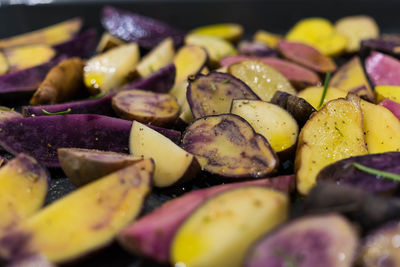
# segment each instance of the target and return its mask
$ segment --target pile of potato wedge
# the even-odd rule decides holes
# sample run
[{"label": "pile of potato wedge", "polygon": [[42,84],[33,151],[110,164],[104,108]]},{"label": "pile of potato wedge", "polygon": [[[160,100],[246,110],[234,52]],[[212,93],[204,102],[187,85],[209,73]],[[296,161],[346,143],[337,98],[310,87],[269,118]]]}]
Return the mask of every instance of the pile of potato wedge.
[{"label": "pile of potato wedge", "polygon": [[[321,18],[306,18],[298,22],[284,35],[261,29],[250,36],[241,25],[230,23],[200,26],[187,32],[163,22],[128,11],[106,6],[100,14],[104,32],[98,39],[96,29],[83,29],[83,18],[74,18],[36,31],[0,39],[0,152],[0,248],[0,264],[7,266],[33,266],[80,265],[83,259],[98,256],[94,253],[116,243],[133,261],[138,258],[149,260],[155,266],[198,267],[293,267],[400,266],[400,200],[398,196],[400,175],[400,36],[382,33],[374,19],[364,15],[345,17],[334,22]],[[50,203],[45,201],[54,176],[61,169],[75,190]],[[149,212],[142,210],[150,194],[167,195],[169,200]]]}]

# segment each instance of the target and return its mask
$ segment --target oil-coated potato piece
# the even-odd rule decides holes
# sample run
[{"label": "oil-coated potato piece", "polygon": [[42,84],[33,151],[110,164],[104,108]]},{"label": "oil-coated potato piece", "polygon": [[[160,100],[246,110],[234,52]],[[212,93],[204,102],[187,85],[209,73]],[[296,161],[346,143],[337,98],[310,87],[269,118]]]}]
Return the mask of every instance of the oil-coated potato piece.
[{"label": "oil-coated potato piece", "polygon": [[261,187],[248,186],[246,187],[229,190],[217,195],[210,199],[197,209],[179,228],[172,242],[170,253],[172,265],[180,262],[190,267],[218,266],[219,267],[237,267],[241,266],[246,251],[251,244],[262,235],[266,233],[281,223],[287,218],[288,208],[288,198],[282,193]]},{"label": "oil-coated potato piece", "polygon": [[182,145],[185,150],[195,155],[203,169],[209,172],[229,179],[258,178],[267,176],[274,172],[278,164],[278,160],[265,137],[256,133],[249,123],[239,116],[231,114],[222,114],[220,115],[207,116],[193,122],[185,131],[182,141]]},{"label": "oil-coated potato piece", "polygon": [[203,68],[206,64],[208,60],[208,55],[206,51],[203,47],[196,45],[187,45],[179,49],[173,61],[175,65],[176,69],[176,73],[175,84],[180,84],[186,81],[189,76],[198,74]]},{"label": "oil-coated potato piece", "polygon": [[276,48],[278,42],[282,40],[282,36],[272,33],[262,30],[258,30],[253,36],[253,40],[257,42],[263,43],[267,45],[272,48]]},{"label": "oil-coated potato piece", "polygon": [[6,58],[2,52],[0,52],[0,75],[2,75],[8,72],[9,68],[9,66],[8,62]]},{"label": "oil-coated potato piece", "polygon": [[234,42],[240,39],[243,34],[243,28],[241,25],[233,23],[225,23],[223,24],[215,24],[203,26],[197,28],[192,30],[191,33],[212,36],[222,38],[228,41]]},{"label": "oil-coated potato piece", "polygon": [[364,139],[363,126],[363,118],[360,104],[360,100],[357,96],[349,94],[347,99],[338,99],[330,101],[311,117],[302,129],[299,136],[295,162],[295,170],[297,181],[297,187],[299,192],[304,195],[315,185],[316,181],[317,175],[321,169],[330,164],[339,160],[353,156],[367,154],[368,152]]},{"label": "oil-coated potato piece", "polygon": [[400,103],[398,103],[389,99],[384,99],[381,103],[380,101],[380,105],[386,108],[392,112],[396,117],[396,118],[400,120]]},{"label": "oil-coated potato piece", "polygon": [[297,94],[297,96],[304,99],[310,104],[317,110],[324,106],[327,103],[332,100],[340,98],[344,98],[347,96],[347,92],[344,91],[333,87],[328,87],[326,93],[323,103],[321,107],[319,106],[322,96],[324,88],[325,87],[319,86],[317,87],[309,87],[301,91]]},{"label": "oil-coated potato piece", "polygon": [[125,44],[126,42],[114,36],[107,32],[104,32],[97,46],[96,51],[98,53],[103,53],[112,48]]},{"label": "oil-coated potato piece", "polygon": [[390,100],[395,102],[400,103],[400,86],[386,85],[377,85],[379,86],[375,86],[374,90],[376,94],[376,102],[379,103],[383,101],[385,99],[390,99]]}]

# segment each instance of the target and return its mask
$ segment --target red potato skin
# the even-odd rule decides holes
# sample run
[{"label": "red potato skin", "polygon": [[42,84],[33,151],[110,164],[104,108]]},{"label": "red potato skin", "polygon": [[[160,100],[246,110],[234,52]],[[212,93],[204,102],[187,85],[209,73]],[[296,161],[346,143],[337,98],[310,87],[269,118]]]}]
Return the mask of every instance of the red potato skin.
[{"label": "red potato skin", "polygon": [[216,186],[208,188],[190,192],[180,197],[167,202],[153,212],[146,215],[121,231],[118,236],[119,243],[129,251],[154,260],[160,263],[168,263],[169,259],[169,250],[171,242],[175,233],[183,221],[200,205],[209,198],[223,191],[234,188],[250,185],[257,185],[272,188],[287,193],[293,192],[294,188],[294,176],[284,176],[247,182],[234,183]]},{"label": "red potato skin", "polygon": [[380,106],[381,105],[388,109],[400,120],[400,104],[396,102],[389,99],[384,99],[384,100],[380,102]]},{"label": "red potato skin", "polygon": [[365,68],[368,75],[371,81],[375,85],[400,85],[400,61],[390,56],[378,52],[374,52],[365,60]]}]

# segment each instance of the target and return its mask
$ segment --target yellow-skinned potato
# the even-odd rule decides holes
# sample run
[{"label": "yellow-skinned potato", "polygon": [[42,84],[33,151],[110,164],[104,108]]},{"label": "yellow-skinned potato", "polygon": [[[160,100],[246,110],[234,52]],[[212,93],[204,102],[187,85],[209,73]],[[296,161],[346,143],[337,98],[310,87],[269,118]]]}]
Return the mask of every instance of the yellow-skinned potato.
[{"label": "yellow-skinned potato", "polygon": [[297,188],[300,193],[306,195],[315,184],[317,175],[322,168],[339,160],[353,156],[367,154],[368,152],[364,139],[363,126],[363,116],[360,105],[360,100],[356,95],[349,94],[346,99],[341,98],[333,100],[324,105],[319,111],[312,116],[302,129],[299,136],[297,150],[295,160],[295,171],[297,182]]},{"label": "yellow-skinned potato", "polygon": [[[318,110],[320,108],[319,105],[323,92],[324,87],[321,86],[317,87],[309,87],[301,91],[296,95],[304,99],[316,109]],[[332,87],[328,87],[324,101],[322,106],[326,104],[328,102],[335,99],[347,97],[347,93],[345,91]]]},{"label": "yellow-skinned potato", "polygon": [[365,139],[369,154],[380,153],[391,151],[400,151],[400,120],[389,110],[382,106],[373,104],[366,101],[361,101],[361,107],[363,114],[363,124],[365,135]]},{"label": "yellow-skinned potato", "polygon": [[253,40],[258,42],[263,43],[267,45],[272,48],[276,48],[279,41],[282,40],[282,36],[275,34],[263,30],[259,30],[254,34],[253,39]]},{"label": "yellow-skinned potato", "polygon": [[9,68],[9,65],[6,58],[2,52],[0,52],[0,75],[2,75],[8,72]]},{"label": "yellow-skinned potato", "polygon": [[175,83],[176,85],[181,84],[187,80],[189,76],[197,74],[201,71],[206,64],[208,59],[208,55],[205,49],[200,46],[194,45],[186,45],[179,49],[173,60],[174,64],[176,68],[176,74]]},{"label": "yellow-skinned potato", "polygon": [[34,31],[11,37],[0,40],[0,49],[4,49],[4,48],[30,44],[36,44],[40,43],[43,44],[54,45],[65,42],[69,40],[77,33],[78,33],[83,23],[81,18],[75,18],[68,20],[48,27]]},{"label": "yellow-skinned potato", "polygon": [[374,88],[376,95],[376,99],[377,103],[379,103],[385,99],[388,98],[393,101],[400,103],[400,86],[388,85],[378,85]]},{"label": "yellow-skinned potato", "polygon": [[9,233],[2,241],[8,240],[7,245],[0,247],[0,255],[8,260],[12,260],[21,255],[32,254],[43,254],[51,263],[60,263],[74,260],[111,242],[116,234],[139,214],[145,198],[151,190],[152,176],[154,169],[154,163],[150,158],[111,174],[81,188],[54,202]]},{"label": "yellow-skinned potato", "polygon": [[285,221],[288,215],[288,198],[282,193],[266,188],[251,186],[244,186],[246,187],[228,190],[211,198],[196,210],[192,214],[179,228],[172,242],[170,254],[172,264],[182,263],[189,267],[202,267],[206,266],[225,267],[238,267],[242,264],[245,253],[251,244],[262,235],[266,233],[284,221]]},{"label": "yellow-skinned potato", "polygon": [[121,45],[126,44],[126,42],[114,36],[107,32],[104,32],[100,40],[96,49],[96,52],[99,53],[103,53],[107,51],[108,50]]},{"label": "yellow-skinned potato", "polygon": [[232,23],[226,23],[222,24],[217,24],[202,26],[191,31],[191,33],[205,35],[217,37],[224,39],[228,41],[234,42],[238,40],[242,37],[244,31],[242,26],[238,24]]}]

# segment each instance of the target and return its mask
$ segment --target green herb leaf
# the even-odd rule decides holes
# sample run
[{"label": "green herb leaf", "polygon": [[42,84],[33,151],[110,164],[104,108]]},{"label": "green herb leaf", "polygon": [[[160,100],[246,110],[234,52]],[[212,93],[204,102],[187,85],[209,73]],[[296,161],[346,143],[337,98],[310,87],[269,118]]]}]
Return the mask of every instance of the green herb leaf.
[{"label": "green herb leaf", "polygon": [[388,172],[379,170],[365,166],[361,164],[354,162],[353,165],[356,168],[367,173],[374,175],[380,176],[380,177],[400,182],[400,175],[393,173]]},{"label": "green herb leaf", "polygon": [[284,266],[287,267],[296,267],[297,265],[295,257],[291,255],[291,254],[280,249],[276,248],[273,252],[275,256],[279,257],[280,258],[284,261]]},{"label": "green herb leaf", "polygon": [[321,108],[324,102],[329,84],[331,75],[331,73],[332,72],[328,71],[325,78],[323,91],[320,102],[318,108]]},{"label": "green herb leaf", "polygon": [[217,89],[216,85],[214,83],[210,83],[210,88],[214,91],[218,90]]},{"label": "green herb leaf", "polygon": [[89,99],[97,99],[103,97],[105,94],[105,92],[101,92],[97,94],[89,97]]},{"label": "green herb leaf", "polygon": [[226,79],[221,82],[225,84],[226,83],[230,83],[230,79]]},{"label": "green herb leaf", "polygon": [[71,112],[71,110],[69,107],[67,110],[53,113],[51,112],[49,112],[44,109],[42,109],[42,113],[44,113],[46,115],[60,115],[67,114]]}]

